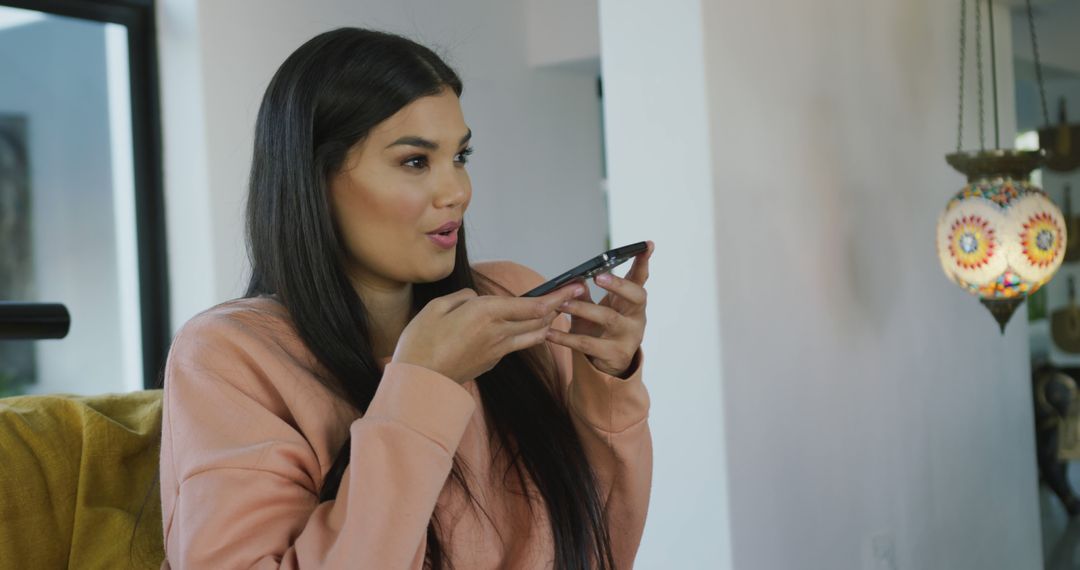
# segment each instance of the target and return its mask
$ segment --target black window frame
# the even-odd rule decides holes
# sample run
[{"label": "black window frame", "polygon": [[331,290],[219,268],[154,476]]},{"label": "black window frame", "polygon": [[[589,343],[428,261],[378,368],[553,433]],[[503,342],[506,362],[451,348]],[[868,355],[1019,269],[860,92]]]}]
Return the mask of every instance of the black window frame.
[{"label": "black window frame", "polygon": [[140,305],[144,389],[158,388],[171,340],[170,307],[162,158],[162,131],[161,127],[155,5],[154,0],[0,0],[0,5],[79,19],[123,25],[127,29],[131,95],[135,217]]}]

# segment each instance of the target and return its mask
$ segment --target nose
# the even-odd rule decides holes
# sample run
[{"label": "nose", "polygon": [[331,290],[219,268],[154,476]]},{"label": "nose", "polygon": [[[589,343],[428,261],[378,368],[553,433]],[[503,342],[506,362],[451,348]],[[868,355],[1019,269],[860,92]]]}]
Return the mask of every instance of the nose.
[{"label": "nose", "polygon": [[437,191],[435,201],[435,205],[440,208],[460,206],[468,202],[471,195],[471,185],[467,175],[451,175],[440,184]]}]

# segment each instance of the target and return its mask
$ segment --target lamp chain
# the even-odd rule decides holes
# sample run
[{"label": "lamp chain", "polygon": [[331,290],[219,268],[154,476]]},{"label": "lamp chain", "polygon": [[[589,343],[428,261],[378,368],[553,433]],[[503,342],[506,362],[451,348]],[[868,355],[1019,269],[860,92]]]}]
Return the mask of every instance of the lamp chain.
[{"label": "lamp chain", "polygon": [[962,141],[964,120],[964,99],[966,56],[966,0],[961,0],[960,4],[961,8],[960,23],[960,41],[959,82],[959,100],[958,123],[957,142],[956,151],[959,153],[962,149]]},{"label": "lamp chain", "polygon": [[975,14],[976,22],[975,30],[976,36],[976,56],[978,88],[978,105],[979,131],[980,149],[986,151],[985,137],[984,85],[981,34],[982,18],[982,0],[976,0],[975,4],[976,6]]},{"label": "lamp chain", "polygon": [[991,79],[993,98],[994,124],[994,146],[997,150],[1001,148],[1000,138],[999,117],[998,92],[998,86],[996,68],[996,48],[994,18],[994,9],[993,0],[987,0],[988,6],[989,36],[990,40],[991,70]]},{"label": "lamp chain", "polygon": [[1027,15],[1032,43],[1036,74],[1040,96],[1044,125],[1049,126],[1050,122],[1047,106],[1038,43],[1032,8],[1031,0],[1026,0]]}]

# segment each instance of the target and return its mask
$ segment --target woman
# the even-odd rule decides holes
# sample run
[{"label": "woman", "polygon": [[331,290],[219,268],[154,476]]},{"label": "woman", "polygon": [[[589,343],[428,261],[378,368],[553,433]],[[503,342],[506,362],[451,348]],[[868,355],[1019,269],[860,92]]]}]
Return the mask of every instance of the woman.
[{"label": "woman", "polygon": [[647,510],[651,473],[651,441],[646,419],[649,403],[641,372],[649,250],[639,256],[625,279],[597,280],[609,293],[595,304],[581,282],[536,299],[515,297],[544,281],[535,271],[511,262],[468,263],[462,219],[472,195],[466,164],[471,134],[460,109],[461,81],[431,50],[399,36],[358,29],[340,29],[316,36],[291,55],[271,79],[258,114],[247,211],[247,234],[252,273],[245,297],[218,305],[192,318],[176,336],[166,365],[161,470],[166,568],[631,568]]}]

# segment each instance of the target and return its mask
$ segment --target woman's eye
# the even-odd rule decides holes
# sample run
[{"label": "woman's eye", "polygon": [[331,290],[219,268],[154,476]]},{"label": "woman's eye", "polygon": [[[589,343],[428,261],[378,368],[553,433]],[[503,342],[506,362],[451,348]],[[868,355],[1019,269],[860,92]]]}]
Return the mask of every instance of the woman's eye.
[{"label": "woman's eye", "polygon": [[460,152],[457,156],[457,161],[461,164],[466,164],[469,160],[468,158],[474,151],[473,147],[468,147]]},{"label": "woman's eye", "polygon": [[[422,155],[409,158],[402,162],[402,165],[414,169],[418,170],[427,168],[429,164],[427,156]],[[466,164],[468,161],[468,156],[473,153],[472,147],[469,147],[455,155],[455,162],[462,165]]]},{"label": "woman's eye", "polygon": [[409,158],[402,164],[411,168],[421,169],[427,167],[427,157],[423,156]]}]

